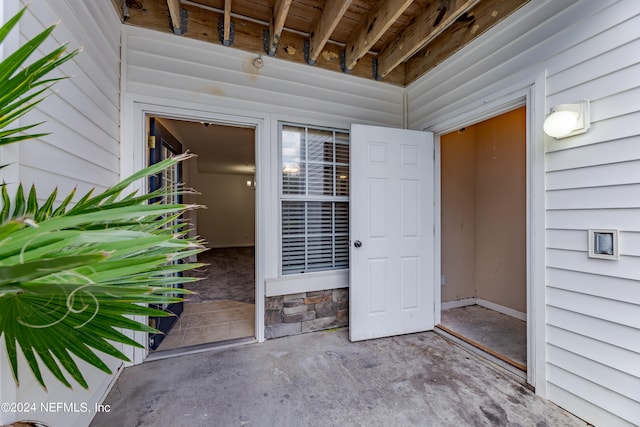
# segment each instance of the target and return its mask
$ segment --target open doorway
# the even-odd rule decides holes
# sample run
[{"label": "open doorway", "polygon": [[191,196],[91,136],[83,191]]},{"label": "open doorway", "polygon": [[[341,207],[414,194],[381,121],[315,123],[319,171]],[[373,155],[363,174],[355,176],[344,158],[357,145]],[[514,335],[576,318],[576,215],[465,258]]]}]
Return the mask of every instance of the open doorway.
[{"label": "open doorway", "polygon": [[526,116],[525,106],[442,136],[440,148],[441,156],[441,320],[439,328],[525,375],[527,367],[527,249]]},{"label": "open doorway", "polygon": [[192,232],[205,240],[208,250],[197,255],[197,261],[206,265],[189,274],[201,278],[196,282],[186,284],[185,288],[195,293],[186,296],[182,313],[167,334],[150,343],[150,350],[166,351],[203,346],[255,337],[256,255],[255,251],[256,195],[255,128],[163,118],[155,118],[156,122],[182,144],[183,150],[192,152],[197,155],[183,164],[182,178],[186,186],[196,189],[199,194],[185,196],[184,202],[204,205],[208,208],[190,211],[185,220],[191,224]]}]

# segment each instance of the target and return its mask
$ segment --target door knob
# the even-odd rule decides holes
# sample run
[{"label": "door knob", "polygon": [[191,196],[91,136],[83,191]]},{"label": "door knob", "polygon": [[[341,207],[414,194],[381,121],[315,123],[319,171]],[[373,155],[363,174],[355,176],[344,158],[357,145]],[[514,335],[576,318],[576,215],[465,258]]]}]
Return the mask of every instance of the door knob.
[{"label": "door knob", "polygon": [[354,247],[357,248],[363,247],[362,246],[362,242],[358,240],[357,239],[354,243]]}]

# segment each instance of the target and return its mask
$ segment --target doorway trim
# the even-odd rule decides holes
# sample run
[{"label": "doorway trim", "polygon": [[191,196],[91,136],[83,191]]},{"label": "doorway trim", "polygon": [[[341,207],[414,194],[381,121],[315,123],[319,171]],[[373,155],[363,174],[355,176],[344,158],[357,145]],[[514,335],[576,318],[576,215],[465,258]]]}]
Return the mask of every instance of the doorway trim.
[{"label": "doorway trim", "polygon": [[[228,126],[251,127],[255,129],[256,194],[255,231],[256,246],[255,255],[255,293],[255,339],[259,342],[264,341],[264,315],[265,275],[266,235],[268,231],[262,218],[270,210],[269,201],[271,191],[269,169],[269,160],[271,156],[269,140],[270,130],[270,122],[268,114],[241,111],[215,106],[204,106],[175,102],[168,106],[168,100],[144,96],[135,96],[123,96],[121,136],[121,176],[126,177],[146,166],[146,145],[147,117],[152,116],[181,120],[210,122]],[[130,359],[133,365],[142,363],[149,353],[147,334],[140,332],[132,332],[131,337],[145,347],[140,349],[129,346],[124,347],[123,351]],[[135,190],[146,191],[146,182],[142,181],[132,186]],[[146,317],[136,316],[137,321],[146,322]]]},{"label": "doorway trim", "polygon": [[[452,111],[447,111],[420,127],[421,130],[433,132],[435,136],[435,241],[436,247],[441,247],[441,224],[440,217],[441,207],[440,178],[441,172],[440,147],[442,135],[496,116],[522,106],[526,106],[526,230],[527,248],[526,252],[527,338],[527,383],[534,387],[538,395],[546,398],[546,363],[545,346],[546,340],[545,327],[546,323],[545,312],[545,234],[544,139],[542,128],[546,110],[545,95],[546,72],[523,80],[498,92],[480,99],[471,99],[467,104]],[[435,322],[440,324],[441,286],[435,286],[434,299]],[[441,254],[439,249],[436,253],[434,283],[441,284]]]}]

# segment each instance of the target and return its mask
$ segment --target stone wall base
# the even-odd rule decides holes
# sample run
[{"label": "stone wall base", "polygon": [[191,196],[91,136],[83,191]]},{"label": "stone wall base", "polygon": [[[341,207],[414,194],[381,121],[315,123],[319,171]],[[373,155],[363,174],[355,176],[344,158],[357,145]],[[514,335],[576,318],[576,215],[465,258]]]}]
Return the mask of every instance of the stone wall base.
[{"label": "stone wall base", "polygon": [[348,325],[348,289],[343,288],[270,297],[266,297],[265,308],[265,338],[268,339],[299,334]]}]

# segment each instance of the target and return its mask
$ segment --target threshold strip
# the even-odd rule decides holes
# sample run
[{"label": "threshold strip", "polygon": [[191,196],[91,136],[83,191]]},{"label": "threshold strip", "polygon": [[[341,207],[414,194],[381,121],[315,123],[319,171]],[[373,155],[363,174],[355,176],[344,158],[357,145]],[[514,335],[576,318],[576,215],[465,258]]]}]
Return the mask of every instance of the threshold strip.
[{"label": "threshold strip", "polygon": [[221,341],[210,343],[176,348],[172,349],[150,352],[144,362],[165,359],[180,356],[195,354],[209,351],[220,350],[258,342],[254,337],[248,337],[244,338],[240,338]]},{"label": "threshold strip", "polygon": [[528,368],[524,365],[491,349],[487,347],[482,344],[468,338],[440,324],[435,327],[460,340],[487,353],[496,358],[507,364],[516,368],[526,373]]}]

